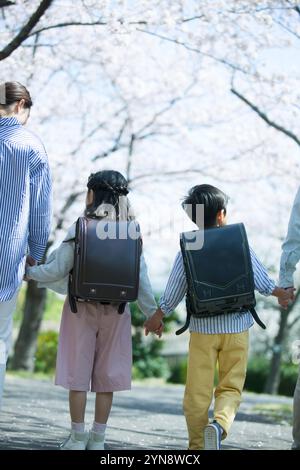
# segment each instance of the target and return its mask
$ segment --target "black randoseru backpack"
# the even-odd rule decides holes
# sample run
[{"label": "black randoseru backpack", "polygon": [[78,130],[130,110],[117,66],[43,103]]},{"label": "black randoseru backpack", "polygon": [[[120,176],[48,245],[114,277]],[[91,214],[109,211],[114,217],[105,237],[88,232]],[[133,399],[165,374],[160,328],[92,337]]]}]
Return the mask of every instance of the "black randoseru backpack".
[{"label": "black randoseru backpack", "polygon": [[187,282],[187,293],[186,300],[187,318],[184,327],[177,331],[177,335],[182,333],[188,328],[191,315],[199,318],[214,316],[222,314],[246,311],[250,311],[257,323],[263,328],[266,328],[259,318],[254,308],[256,303],[254,291],[254,281],[251,258],[246,231],[243,223],[204,229],[204,243],[201,249],[189,249],[196,238],[198,231],[181,233],[180,242]]},{"label": "black randoseru backpack", "polygon": [[77,313],[76,300],[100,302],[104,304],[119,303],[118,313],[123,313],[126,303],[134,301],[138,298],[140,262],[140,258],[142,247],[139,225],[134,221],[121,221],[117,222],[85,217],[80,217],[77,221],[76,226],[74,264],[69,276],[69,301],[72,312]]}]

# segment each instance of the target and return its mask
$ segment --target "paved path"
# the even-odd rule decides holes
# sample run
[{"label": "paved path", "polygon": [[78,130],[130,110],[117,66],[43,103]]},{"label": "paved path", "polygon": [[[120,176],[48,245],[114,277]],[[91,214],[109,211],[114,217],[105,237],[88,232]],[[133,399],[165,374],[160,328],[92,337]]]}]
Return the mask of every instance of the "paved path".
[{"label": "paved path", "polygon": [[[134,385],[132,392],[120,392],[115,395],[114,404],[107,433],[107,449],[187,449],[187,435],[181,406],[183,393],[183,387],[179,385],[155,386]],[[68,434],[69,419],[68,414],[67,392],[47,381],[24,379],[9,376],[7,378],[3,409],[0,418],[0,449],[57,449]],[[230,434],[223,449],[289,449],[291,442],[291,429],[288,423],[276,424],[269,418],[257,413],[254,409],[255,405],[274,403],[291,405],[291,399],[283,397],[272,397],[265,395],[245,394],[244,400]],[[93,395],[89,394],[86,423],[93,423]]]}]

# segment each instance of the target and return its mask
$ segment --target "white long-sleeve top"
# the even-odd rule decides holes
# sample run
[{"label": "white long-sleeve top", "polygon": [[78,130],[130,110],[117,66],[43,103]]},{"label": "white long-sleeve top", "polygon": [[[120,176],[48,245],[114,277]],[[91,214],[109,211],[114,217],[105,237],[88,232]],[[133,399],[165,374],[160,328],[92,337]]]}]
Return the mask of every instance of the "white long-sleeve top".
[{"label": "white long-sleeve top", "polygon": [[[64,240],[58,248],[52,252],[45,263],[37,266],[27,267],[26,272],[27,276],[32,279],[38,281],[38,287],[45,287],[65,295],[68,293],[68,281],[69,273],[73,266],[74,262],[74,240],[70,240],[75,238],[75,224],[73,224],[68,231],[67,235]],[[138,298],[137,301],[140,308],[146,317],[150,317],[156,310],[157,306],[152,290],[147,271],[147,267],[145,259],[142,253],[140,260],[140,272]]]}]

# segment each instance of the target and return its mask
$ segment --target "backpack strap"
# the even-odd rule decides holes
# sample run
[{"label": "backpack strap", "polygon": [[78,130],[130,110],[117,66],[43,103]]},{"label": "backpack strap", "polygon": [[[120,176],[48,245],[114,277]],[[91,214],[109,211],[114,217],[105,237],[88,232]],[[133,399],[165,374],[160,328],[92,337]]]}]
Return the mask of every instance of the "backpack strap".
[{"label": "backpack strap", "polygon": [[118,308],[118,312],[119,314],[123,314],[126,306],[126,302],[122,302],[119,306]]},{"label": "backpack strap", "polygon": [[253,318],[258,325],[263,329],[266,329],[266,325],[261,321],[254,307],[252,308],[249,309],[249,310],[253,317]]},{"label": "backpack strap", "polygon": [[[76,299],[74,295],[73,296],[71,287],[72,283],[73,273],[73,268],[72,268],[69,273],[68,286],[68,295],[70,308],[73,313],[77,313],[78,312],[77,308]],[[74,241],[75,243],[75,251],[76,249],[76,243],[78,240],[78,235],[80,224],[80,218],[78,218],[76,222],[75,235],[75,237],[69,239],[64,241],[67,242]],[[75,260],[75,255],[74,258]]]},{"label": "backpack strap", "polygon": [[[257,313],[254,307],[249,310],[253,317],[255,321],[262,329],[266,329],[266,325],[262,322]],[[186,321],[183,327],[176,331],[175,335],[179,335],[185,332],[188,328],[190,323],[191,314],[189,311],[187,314]]]},{"label": "backpack strap", "polygon": [[77,313],[77,307],[76,300],[71,291],[72,274],[73,270],[74,269],[72,269],[69,274],[68,285],[68,296],[70,308],[73,313]]},{"label": "backpack strap", "polygon": [[179,335],[183,333],[188,329],[190,322],[191,314],[189,310],[187,310],[186,322],[185,322],[184,326],[175,332],[176,335]]},{"label": "backpack strap", "polygon": [[188,287],[185,300],[186,302],[186,319],[185,323],[182,328],[181,328],[174,333],[177,335],[179,335],[183,333],[189,328],[190,322],[191,317],[194,312],[193,313],[193,308],[192,304],[190,300],[190,296],[189,285]]}]

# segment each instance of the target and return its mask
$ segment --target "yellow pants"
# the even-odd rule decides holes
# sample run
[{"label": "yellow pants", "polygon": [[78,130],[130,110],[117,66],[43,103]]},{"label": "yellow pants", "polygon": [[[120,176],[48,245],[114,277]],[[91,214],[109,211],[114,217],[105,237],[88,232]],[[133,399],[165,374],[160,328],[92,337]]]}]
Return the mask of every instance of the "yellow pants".
[{"label": "yellow pants", "polygon": [[189,449],[195,450],[203,449],[203,429],[208,423],[208,412],[213,396],[215,369],[218,362],[218,384],[215,390],[214,417],[224,430],[223,439],[227,435],[241,401],[241,397],[246,375],[249,333],[247,331],[236,334],[204,334],[192,332],[190,338],[187,378],[183,405],[189,436]]}]

